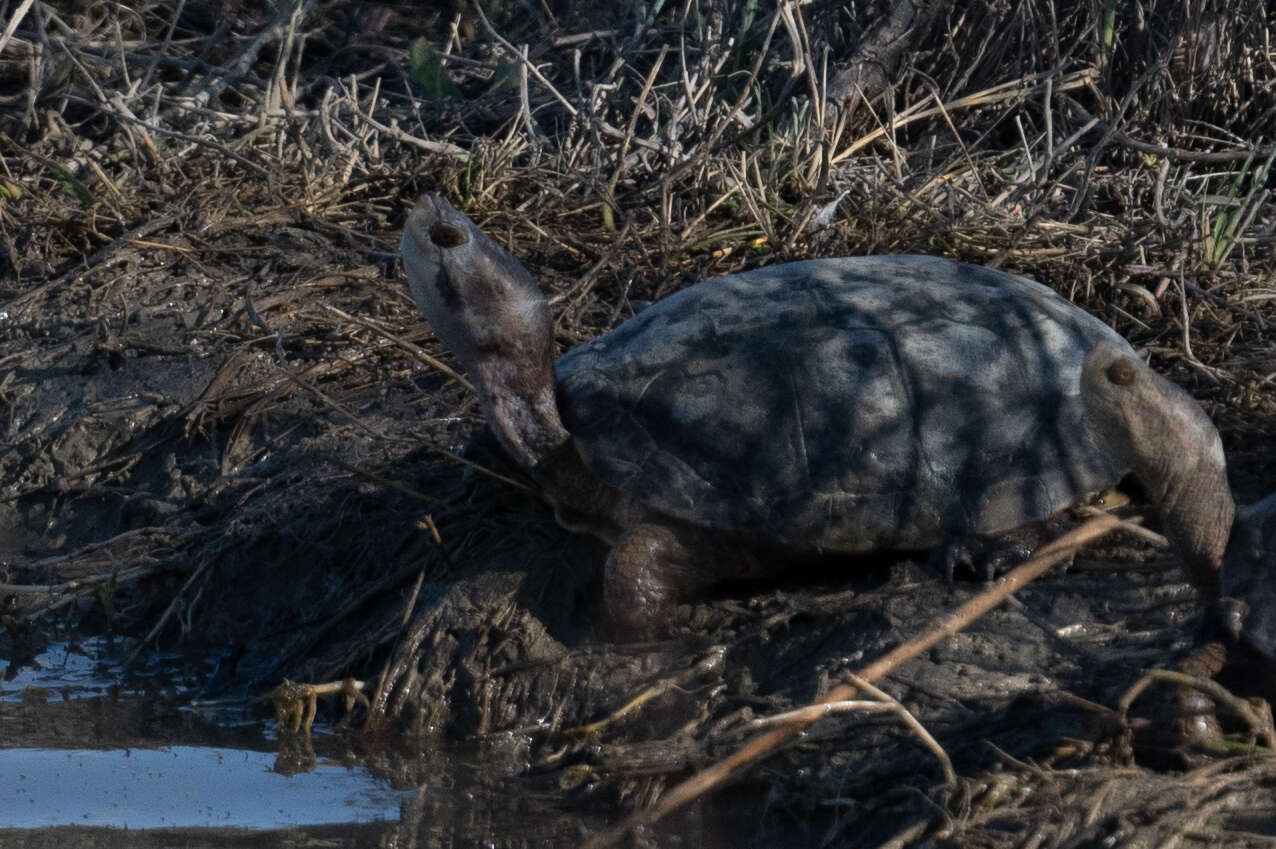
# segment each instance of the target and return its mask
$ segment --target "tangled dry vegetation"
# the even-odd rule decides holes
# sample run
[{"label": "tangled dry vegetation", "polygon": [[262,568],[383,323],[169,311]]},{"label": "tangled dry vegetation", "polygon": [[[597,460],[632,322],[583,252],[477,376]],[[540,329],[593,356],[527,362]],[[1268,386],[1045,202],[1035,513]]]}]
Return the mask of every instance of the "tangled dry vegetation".
[{"label": "tangled dry vegetation", "polygon": [[[19,664],[54,621],[121,634],[140,665],[160,646],[229,647],[241,693],[290,676],[322,681],[355,674],[381,682],[372,711],[416,728],[482,735],[511,728],[557,731],[617,706],[624,691],[710,656],[727,628],[761,665],[777,623],[856,610],[842,596],[697,607],[683,641],[628,651],[597,646],[589,637],[594,548],[558,532],[516,486],[470,470],[458,455],[478,419],[472,390],[450,370],[397,278],[395,249],[404,212],[423,189],[443,192],[523,260],[549,292],[563,349],[622,321],[638,306],[702,277],[800,257],[909,252],[941,254],[1024,273],[1051,285],[1115,326],[1200,399],[1223,431],[1242,502],[1276,486],[1276,346],[1269,326],[1276,318],[1276,52],[1270,8],[1262,0],[775,2],[693,0],[592,4],[574,0],[357,4],[304,0],[272,5],[190,0],[174,3],[7,2],[0,47],[0,567],[11,658]],[[1164,825],[1184,813],[1135,782],[1023,770],[1019,788],[951,832],[986,845],[1072,846],[1133,815]],[[636,730],[663,741],[654,764],[628,750],[610,766],[649,799],[747,713],[808,697],[812,670],[799,653],[757,694],[748,672],[712,670],[658,721]],[[816,838],[847,840],[846,798],[869,791],[824,753],[821,768],[769,784],[770,809],[818,819]],[[1239,766],[1227,786],[1270,787],[1269,768]],[[1073,798],[1100,798],[1088,819],[1067,814]],[[1233,827],[1210,807],[1197,831]],[[880,810],[929,810],[893,797]],[[815,759],[808,742],[789,765]],[[1039,822],[1036,836],[1005,823]]]}]

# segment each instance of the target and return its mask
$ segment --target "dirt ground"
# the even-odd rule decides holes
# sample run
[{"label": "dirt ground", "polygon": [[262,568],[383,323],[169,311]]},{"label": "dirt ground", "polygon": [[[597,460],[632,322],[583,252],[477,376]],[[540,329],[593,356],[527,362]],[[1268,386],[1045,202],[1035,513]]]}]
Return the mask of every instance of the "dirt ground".
[{"label": "dirt ground", "polygon": [[[412,307],[395,255],[404,216],[422,190],[441,191],[526,264],[547,291],[564,351],[697,278],[801,257],[932,252],[1039,278],[1111,324],[1199,399],[1222,431],[1240,504],[1276,489],[1276,205],[1276,59],[1271,12],[1262,2],[901,4],[918,12],[902,30],[886,5],[871,2],[618,4],[302,2],[272,6],[191,0],[176,4],[9,3],[0,62],[0,413],[0,648],[17,668],[55,633],[113,634],[136,669],[160,651],[221,660],[196,699],[254,699],[283,681],[364,680],[373,703],[351,720],[405,757],[463,744],[549,824],[517,845],[557,845],[576,815],[616,820],[757,735],[754,720],[809,702],[983,589],[970,581],[951,586],[907,556],[826,563],[769,583],[732,585],[678,612],[664,640],[612,645],[597,635],[599,543],[563,532],[502,459],[468,443],[481,422],[477,403]],[[1136,746],[1113,723],[1112,708],[1147,667],[1172,667],[1191,647],[1197,605],[1174,554],[1117,534],[882,682],[946,751],[962,783],[948,792],[937,758],[894,713],[851,713],[823,720],[778,754],[640,837],[651,845],[754,846],[1269,846],[1276,842],[1275,769],[1262,755],[1190,756],[1174,748],[1163,687],[1136,702]],[[580,733],[644,693],[650,698],[630,713]]]}]

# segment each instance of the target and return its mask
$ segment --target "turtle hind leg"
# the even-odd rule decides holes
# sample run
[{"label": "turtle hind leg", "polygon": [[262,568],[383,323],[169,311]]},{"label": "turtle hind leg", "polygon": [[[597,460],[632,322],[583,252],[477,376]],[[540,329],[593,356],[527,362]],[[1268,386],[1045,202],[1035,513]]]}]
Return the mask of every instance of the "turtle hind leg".
[{"label": "turtle hind leg", "polygon": [[642,522],[626,528],[615,542],[604,567],[603,587],[604,627],[607,636],[619,640],[646,639],[663,629],[675,605],[692,599],[703,590],[725,579],[753,577],[758,571],[757,558],[742,545],[733,544],[712,531],[670,520],[666,522]]}]

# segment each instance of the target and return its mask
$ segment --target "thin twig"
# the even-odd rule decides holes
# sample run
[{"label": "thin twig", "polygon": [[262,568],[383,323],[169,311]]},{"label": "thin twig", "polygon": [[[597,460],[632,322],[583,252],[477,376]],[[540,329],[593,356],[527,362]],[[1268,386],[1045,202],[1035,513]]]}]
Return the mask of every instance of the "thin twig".
[{"label": "thin twig", "polygon": [[35,0],[22,0],[19,6],[14,10],[8,23],[2,35],[0,35],[0,55],[2,55],[12,36],[23,20],[30,8],[33,4]]},{"label": "thin twig", "polygon": [[[964,628],[980,616],[998,606],[1007,597],[1042,575],[1052,566],[1071,555],[1082,546],[1122,526],[1122,521],[1110,515],[1092,520],[1047,545],[1030,560],[1011,571],[988,590],[967,601],[939,625],[893,650],[858,673],[862,679],[872,682],[879,680],[902,663],[928,650]],[[651,807],[632,814],[618,825],[593,837],[581,849],[602,849],[618,845],[626,835],[638,828],[647,827],[688,803],[718,787],[751,765],[770,755],[809,726],[811,721],[797,721],[790,725],[775,729],[754,739],[729,756],[706,768],[669,790]],[[844,701],[852,698],[859,690],[854,684],[843,684],[830,691],[820,702]]]},{"label": "thin twig", "polygon": [[324,304],[324,309],[346,320],[364,327],[377,333],[431,367],[455,381],[472,393],[476,392],[475,387],[462,375],[418,346],[401,338],[374,321],[352,315],[332,305]]},{"label": "thin twig", "polygon": [[1091,122],[1120,144],[1142,153],[1150,154],[1176,161],[1212,164],[1221,164],[1246,161],[1252,158],[1261,158],[1276,154],[1276,146],[1226,151],[1205,152],[1166,147],[1136,140],[1125,133],[1095,118],[1076,100],[1067,98],[1069,105],[1084,119]]}]

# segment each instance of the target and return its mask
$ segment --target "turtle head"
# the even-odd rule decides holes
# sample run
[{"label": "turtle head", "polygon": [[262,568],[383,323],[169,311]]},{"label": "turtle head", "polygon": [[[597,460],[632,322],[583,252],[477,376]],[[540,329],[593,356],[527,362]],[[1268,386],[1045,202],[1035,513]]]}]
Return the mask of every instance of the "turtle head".
[{"label": "turtle head", "polygon": [[519,464],[533,471],[568,438],[556,408],[552,322],[547,304],[530,273],[513,256],[482,233],[472,221],[436,194],[426,194],[408,216],[401,241],[401,256],[414,302],[437,336],[475,380],[486,417],[503,446]]},{"label": "turtle head", "polygon": [[1220,605],[1225,626],[1232,637],[1247,644],[1271,663],[1276,663],[1276,493],[1241,511],[1238,515],[1227,547],[1219,577],[1220,587]]},{"label": "turtle head", "polygon": [[1218,572],[1230,534],[1235,510],[1227,479],[1225,460],[1220,437],[1206,414],[1187,392],[1154,372],[1141,360],[1107,343],[1098,343],[1087,357],[1082,372],[1081,395],[1089,420],[1121,464],[1128,468],[1148,495],[1161,518],[1166,533],[1186,563],[1195,586],[1209,599],[1217,598]]}]

